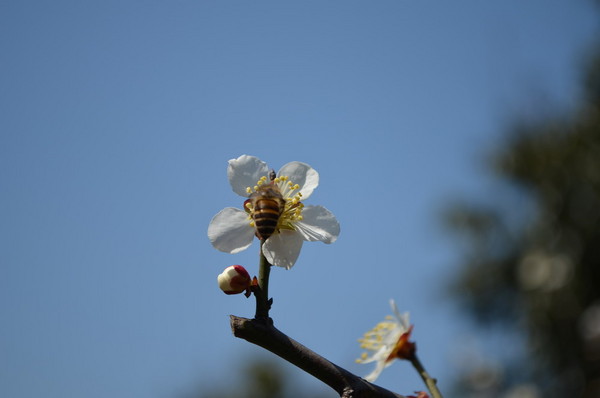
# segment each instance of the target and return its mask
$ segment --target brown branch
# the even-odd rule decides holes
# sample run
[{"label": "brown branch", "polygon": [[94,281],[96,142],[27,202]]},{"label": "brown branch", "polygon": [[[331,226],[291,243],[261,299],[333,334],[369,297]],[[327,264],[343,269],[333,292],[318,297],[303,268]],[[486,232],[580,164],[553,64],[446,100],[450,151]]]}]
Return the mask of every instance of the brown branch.
[{"label": "brown branch", "polygon": [[443,398],[442,394],[437,386],[437,380],[431,377],[427,372],[422,364],[418,358],[416,354],[409,359],[414,368],[415,368],[421,377],[431,394],[433,398]]},{"label": "brown branch", "polygon": [[250,319],[238,317],[231,315],[230,320],[231,326],[234,336],[241,338],[266,349],[291,363],[325,383],[337,392],[341,398],[404,398],[404,397],[370,383],[346,370],[336,365],[292,339],[274,327],[271,318]]}]

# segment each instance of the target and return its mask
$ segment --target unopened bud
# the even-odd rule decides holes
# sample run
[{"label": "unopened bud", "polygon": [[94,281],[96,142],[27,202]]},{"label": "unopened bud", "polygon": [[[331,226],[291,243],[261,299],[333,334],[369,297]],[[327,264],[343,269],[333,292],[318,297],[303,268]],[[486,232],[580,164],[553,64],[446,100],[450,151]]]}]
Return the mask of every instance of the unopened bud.
[{"label": "unopened bud", "polygon": [[227,294],[237,294],[245,292],[249,289],[251,282],[250,276],[244,267],[240,265],[233,265],[226,268],[218,277],[218,284],[221,290],[222,290]]}]

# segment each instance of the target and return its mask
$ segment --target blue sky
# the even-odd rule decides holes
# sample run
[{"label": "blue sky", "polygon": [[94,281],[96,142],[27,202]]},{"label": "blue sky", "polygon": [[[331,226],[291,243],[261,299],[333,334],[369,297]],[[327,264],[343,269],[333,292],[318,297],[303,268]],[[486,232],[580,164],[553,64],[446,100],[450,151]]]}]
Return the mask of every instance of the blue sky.
[{"label": "blue sky", "polygon": [[[238,365],[264,352],[230,335],[228,314],[252,317],[254,301],[220,293],[215,278],[227,265],[242,264],[256,274],[258,244],[235,256],[214,251],[205,235],[209,220],[224,206],[241,206],[243,199],[232,193],[226,178],[226,161],[242,154],[256,155],[276,169],[293,159],[311,164],[321,175],[321,184],[308,202],[327,206],[341,222],[341,236],[334,245],[307,244],[293,270],[274,269],[271,274],[272,314],[277,328],[357,375],[369,373],[370,367],[353,363],[360,352],[356,339],[389,313],[388,299],[395,298],[401,310],[410,311],[422,360],[444,389],[457,367],[457,342],[475,333],[443,294],[443,285],[454,273],[458,252],[439,226],[439,213],[455,197],[485,198],[499,193],[481,164],[484,157],[502,138],[513,117],[530,114],[541,106],[574,107],[580,89],[577,79],[586,48],[600,30],[592,1],[361,1],[52,1],[3,2],[0,6],[1,85],[0,154],[0,395],[10,397],[172,397],[203,383],[230,383]],[[401,362],[383,372],[379,385],[406,394],[424,387],[408,365]],[[316,390],[320,384],[298,371],[292,371],[298,381]]]}]

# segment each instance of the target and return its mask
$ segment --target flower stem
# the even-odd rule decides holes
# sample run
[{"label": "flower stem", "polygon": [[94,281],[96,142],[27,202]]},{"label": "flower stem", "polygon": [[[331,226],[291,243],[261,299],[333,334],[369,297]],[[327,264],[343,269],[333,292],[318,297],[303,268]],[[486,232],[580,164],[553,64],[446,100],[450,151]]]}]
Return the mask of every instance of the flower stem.
[{"label": "flower stem", "polygon": [[423,380],[428,389],[432,396],[432,398],[443,398],[441,393],[437,386],[437,381],[429,375],[422,364],[415,353],[410,359],[410,361],[413,366],[417,371]]},{"label": "flower stem", "polygon": [[256,300],[256,309],[255,318],[257,319],[261,318],[268,319],[271,302],[268,296],[268,288],[270,271],[271,265],[265,257],[262,251],[262,247],[264,243],[264,240],[260,240],[260,260],[259,264],[258,287],[258,291],[255,292]]}]

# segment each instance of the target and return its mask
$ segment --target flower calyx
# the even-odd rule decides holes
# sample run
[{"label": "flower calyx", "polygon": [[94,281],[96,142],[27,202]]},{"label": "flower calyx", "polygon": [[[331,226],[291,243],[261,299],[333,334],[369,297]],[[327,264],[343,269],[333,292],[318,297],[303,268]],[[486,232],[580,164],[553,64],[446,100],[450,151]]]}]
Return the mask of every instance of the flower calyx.
[{"label": "flower calyx", "polygon": [[415,391],[416,396],[412,395],[407,396],[406,398],[429,398],[429,396],[426,392],[422,391]]},{"label": "flower calyx", "polygon": [[410,360],[414,359],[416,352],[416,343],[409,341],[414,325],[411,325],[407,332],[403,333],[398,340],[392,351],[388,356],[387,361],[390,361],[394,359],[399,359]]}]

